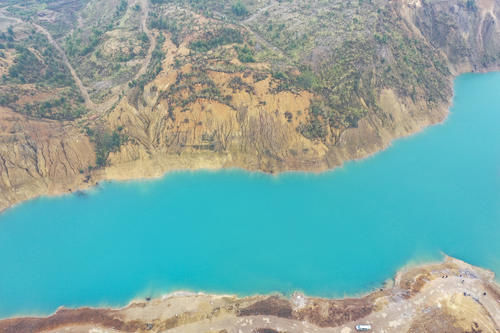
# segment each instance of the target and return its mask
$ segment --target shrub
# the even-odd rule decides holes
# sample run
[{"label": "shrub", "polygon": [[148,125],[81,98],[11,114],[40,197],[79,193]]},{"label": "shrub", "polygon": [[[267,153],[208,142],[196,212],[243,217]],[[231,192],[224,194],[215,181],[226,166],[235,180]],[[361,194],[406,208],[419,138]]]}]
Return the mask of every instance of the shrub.
[{"label": "shrub", "polygon": [[96,156],[96,167],[102,167],[106,166],[108,157],[111,152],[115,152],[119,150],[120,146],[125,142],[125,137],[120,136],[120,134],[116,131],[110,132],[106,130],[102,129],[98,129],[94,131],[88,130],[87,132],[95,144]]},{"label": "shrub", "polygon": [[235,14],[237,16],[244,16],[248,14],[248,11],[244,4],[240,1],[238,0],[237,2],[232,5],[231,9],[234,15]]},{"label": "shrub", "polygon": [[243,38],[240,31],[234,29],[228,28],[224,28],[214,32],[210,32],[206,34],[205,38],[190,43],[189,48],[197,52],[206,52],[210,50],[218,47],[224,45],[243,42]]},{"label": "shrub", "polygon": [[254,55],[253,57],[253,52],[246,44],[243,48],[239,47],[235,47],[236,50],[238,54],[238,58],[241,62],[245,63],[248,63],[255,62]]}]

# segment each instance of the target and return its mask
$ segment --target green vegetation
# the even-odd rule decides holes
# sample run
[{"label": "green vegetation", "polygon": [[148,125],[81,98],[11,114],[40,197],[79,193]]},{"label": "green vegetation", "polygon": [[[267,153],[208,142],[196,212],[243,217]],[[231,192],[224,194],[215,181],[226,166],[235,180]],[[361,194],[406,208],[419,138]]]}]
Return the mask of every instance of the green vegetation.
[{"label": "green vegetation", "polygon": [[70,57],[74,57],[75,55],[82,56],[82,57],[87,55],[94,51],[96,47],[99,43],[101,37],[105,31],[100,30],[96,28],[92,30],[92,32],[88,38],[87,42],[83,42],[82,39],[75,36],[69,37],[66,39],[66,43],[65,48],[67,53]]},{"label": "green vegetation", "polygon": [[255,2],[244,0],[179,0],[151,0],[151,4],[159,6],[164,5],[174,5],[185,8],[188,8],[208,17],[221,16],[219,15],[229,16],[238,20],[245,18],[251,11],[249,8],[255,6]]},{"label": "green vegetation", "polygon": [[[338,0],[316,1],[281,1],[279,5],[258,14],[249,27],[272,45],[272,49],[258,42],[256,48],[252,40],[245,40],[239,30],[225,27],[209,30],[188,45],[195,53],[188,62],[199,65],[208,59],[197,55],[213,51],[208,58],[221,60],[231,58],[220,46],[231,44],[240,44],[233,47],[237,57],[243,64],[261,61],[273,63],[271,73],[277,84],[276,92],[287,90],[293,91],[308,90],[316,95],[313,106],[308,112],[308,121],[296,129],[308,138],[323,139],[330,133],[327,128],[345,129],[358,126],[358,121],[371,112],[378,112],[377,98],[382,89],[394,89],[402,98],[423,99],[432,104],[444,101],[450,92],[446,78],[449,74],[443,57],[420,40],[412,38],[390,10],[391,6],[382,4],[378,1],[344,1]],[[205,13],[227,13],[228,5],[234,17],[242,17],[249,14],[248,6],[254,8],[252,2],[243,0],[214,2],[210,0],[190,1],[175,0],[153,1],[162,5],[174,4],[194,7]],[[164,29],[179,37],[181,31],[189,35],[190,27],[159,15],[150,25],[160,29]],[[216,66],[210,66],[212,70],[234,72],[227,64],[223,67],[220,63]],[[233,90],[238,82],[231,83]],[[312,64],[305,59],[314,59]],[[473,9],[470,3],[466,8]],[[383,52],[390,54],[388,59]]]},{"label": "green vegetation", "polygon": [[190,43],[189,47],[193,50],[197,52],[206,52],[213,49],[223,45],[231,44],[236,43],[243,43],[243,38],[241,33],[239,30],[228,28],[223,28],[214,32],[207,32],[203,39],[200,39]]},{"label": "green vegetation", "polygon": [[238,57],[239,60],[244,63],[250,63],[255,62],[254,53],[254,51],[246,45],[242,48],[238,46],[235,46],[235,50],[237,51]]},{"label": "green vegetation", "polygon": [[[75,85],[70,73],[63,61],[60,54],[49,42],[45,36],[30,30],[23,39],[10,39],[6,36],[0,36],[0,42],[7,42],[7,48],[15,52],[14,63],[9,67],[7,75],[3,76],[0,91],[0,105],[8,107],[15,111],[33,117],[60,120],[74,120],[87,112],[83,105],[83,99]],[[10,28],[9,36],[14,36],[14,32]],[[26,96],[21,102],[19,96]]]},{"label": "green vegetation", "polygon": [[90,2],[79,12],[80,24],[63,37],[60,42],[82,82],[87,88],[90,95],[94,102],[99,103],[110,97],[112,87],[119,85],[125,85],[135,77],[146,55],[151,42],[146,33],[142,31],[141,22],[143,13],[134,6],[129,6],[128,0],[106,1],[86,0]]},{"label": "green vegetation", "polygon": [[[186,74],[179,74],[177,77],[176,84],[169,87],[169,90],[162,94],[162,98],[167,99],[171,108],[178,106],[185,107],[197,100],[201,98],[218,101],[222,103],[228,103],[229,101],[226,96],[222,96],[221,92],[213,80],[211,80],[205,72],[198,68],[194,68],[192,73]],[[187,94],[183,94],[183,92],[187,92]],[[183,97],[187,95],[189,97]]]},{"label": "green vegetation", "polygon": [[127,9],[128,5],[128,1],[126,0],[120,0],[120,2],[116,9],[115,14],[114,13],[115,18],[120,18],[124,14]]},{"label": "green vegetation", "polygon": [[143,91],[145,85],[151,81],[161,72],[162,68],[162,62],[165,57],[165,55],[162,49],[162,46],[165,41],[164,35],[160,33],[161,34],[157,37],[156,46],[153,51],[152,56],[147,72],[143,75],[137,80],[132,80],[134,81],[129,82],[129,88],[138,87]]},{"label": "green vegetation", "polygon": [[466,3],[466,7],[468,10],[475,11],[477,10],[477,6],[475,0],[467,0]]},{"label": "green vegetation", "polygon": [[19,100],[19,96],[9,93],[4,93],[0,94],[0,105],[3,106],[8,106],[12,104],[17,102]]},{"label": "green vegetation", "polygon": [[153,17],[149,22],[149,28],[152,29],[166,30],[172,33],[178,32],[179,28],[175,19],[173,19],[162,17],[161,18]]},{"label": "green vegetation", "polygon": [[154,29],[163,30],[170,33],[172,42],[177,46],[179,46],[181,29],[180,25],[177,23],[177,19],[171,18],[162,17],[158,17],[158,13],[154,12],[150,14],[149,28]]},{"label": "green vegetation", "polygon": [[9,69],[9,82],[22,83],[44,83],[48,85],[58,87],[72,85],[73,82],[68,70],[62,62],[59,54],[48,42],[45,36],[38,34],[32,34],[29,39],[15,46],[16,56],[14,63]]},{"label": "green vegetation", "polygon": [[[255,59],[270,58],[274,54],[272,75],[278,84],[277,91],[290,90],[296,92],[305,89],[315,93],[317,97],[308,113],[308,122],[301,125],[297,130],[307,137],[321,140],[327,136],[329,127],[341,129],[358,126],[359,120],[371,112],[378,113],[377,97],[383,89],[394,89],[400,97],[427,101],[431,106],[446,100],[450,93],[448,82],[449,73],[442,55],[420,39],[411,37],[406,27],[397,19],[390,5],[375,1],[342,1],[338,0],[318,1],[309,2],[300,1],[281,4],[257,16],[251,23],[251,28],[283,54],[276,55],[276,50],[255,55]],[[469,10],[473,8],[473,4],[466,4]]]},{"label": "green vegetation", "polygon": [[249,93],[254,93],[254,87],[244,82],[241,77],[237,76],[233,78],[232,78],[229,83],[228,86],[235,92],[238,90],[244,90]]},{"label": "green vegetation", "polygon": [[107,161],[110,153],[119,151],[121,145],[127,141],[127,137],[120,134],[118,130],[112,131],[102,127],[97,127],[93,129],[86,127],[86,132],[87,134],[95,145],[96,155],[96,167],[101,168],[107,165]]},{"label": "green vegetation", "polygon": [[[413,32],[394,3],[381,0],[281,0],[276,3],[250,0],[151,0],[146,22],[157,40],[151,61],[143,75],[137,74],[152,42],[142,27],[143,12],[140,6],[125,0],[104,1],[82,0],[78,4],[62,3],[46,0],[27,0],[25,5],[18,0],[7,0],[7,10],[18,17],[32,20],[54,32],[60,45],[64,47],[71,63],[95,102],[102,102],[115,91],[120,91],[120,97],[126,94],[133,105],[146,104],[144,87],[161,73],[166,39],[171,40],[177,47],[187,45],[191,52],[172,52],[172,70],[178,74],[176,84],[170,85],[167,92],[156,88],[163,99],[168,101],[170,119],[176,107],[188,112],[190,104],[200,98],[214,100],[231,106],[232,96],[227,90],[255,93],[253,85],[245,78],[252,76],[255,83],[271,77],[269,87],[273,93],[288,91],[299,94],[306,90],[312,93],[311,107],[304,111],[306,117],[295,118],[291,112],[284,117],[305,137],[327,143],[337,142],[335,136],[349,128],[357,127],[361,118],[371,115],[379,117],[382,122],[391,121],[378,105],[381,92],[387,89],[394,91],[402,101],[425,103],[431,108],[447,100],[450,95],[448,61],[455,62],[476,52],[459,30],[461,24],[456,17],[478,18],[476,0],[455,0],[452,13],[440,9],[443,3],[426,2],[416,13],[421,16],[413,23],[423,34]],[[59,55],[41,35],[14,27],[0,33],[0,57],[7,59],[15,52],[15,62],[1,81],[5,86],[0,91],[0,103],[31,116],[58,119],[75,119],[85,112],[83,101]],[[495,47],[486,49],[480,60],[484,67],[499,60]],[[38,18],[40,11],[52,10],[55,19],[50,24]],[[225,84],[212,81],[228,76],[219,73],[240,73]],[[9,95],[27,96],[27,84],[36,85],[29,93],[33,98],[13,98]],[[447,45],[448,59],[441,53],[443,45]],[[50,90],[57,92],[52,96],[43,95]],[[66,29],[58,25],[68,23]]]},{"label": "green vegetation", "polygon": [[66,97],[59,97],[61,98],[47,100],[40,103],[31,103],[25,104],[21,112],[30,116],[44,118],[59,120],[73,120],[78,118],[87,112],[83,105],[77,106],[71,105]]},{"label": "green vegetation", "polygon": [[238,0],[238,1],[233,4],[231,8],[232,12],[237,16],[244,16],[248,14],[248,11],[246,7],[242,2]]}]

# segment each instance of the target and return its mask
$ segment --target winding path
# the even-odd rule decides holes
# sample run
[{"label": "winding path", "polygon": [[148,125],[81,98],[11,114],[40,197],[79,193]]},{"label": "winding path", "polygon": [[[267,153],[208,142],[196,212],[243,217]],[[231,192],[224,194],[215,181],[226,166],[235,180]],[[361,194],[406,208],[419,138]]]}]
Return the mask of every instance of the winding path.
[{"label": "winding path", "polygon": [[147,20],[149,13],[149,0],[139,0],[142,9],[143,15],[141,22],[142,28],[144,32],[147,36],[150,41],[150,46],[147,53],[145,60],[139,70],[135,76],[135,79],[137,79],[141,76],[147,72],[147,69],[151,61],[153,52],[156,47],[156,41],[155,37],[152,33],[147,26]]},{"label": "winding path", "polygon": [[259,15],[277,5],[279,3],[275,2],[273,2],[267,6],[260,9],[245,20],[241,22],[240,21],[240,25],[252,34],[253,34],[257,41],[258,42],[263,45],[267,48],[272,50],[282,56],[285,56],[285,53],[279,48],[269,42],[258,33],[251,29],[249,25],[248,24],[255,20]]},{"label": "winding path", "polygon": [[49,42],[61,55],[66,66],[69,70],[79,90],[85,101],[85,104],[87,108],[92,110],[96,109],[96,105],[91,99],[86,88],[78,76],[76,72],[70,63],[65,52],[64,51],[53,38],[51,34],[44,28],[36,23],[31,24],[40,32],[46,36]]},{"label": "winding path", "polygon": [[258,16],[264,12],[270,9],[278,4],[279,3],[273,2],[272,2],[267,6],[262,8],[257,11],[249,17],[242,22],[245,23],[249,23],[253,21]]}]

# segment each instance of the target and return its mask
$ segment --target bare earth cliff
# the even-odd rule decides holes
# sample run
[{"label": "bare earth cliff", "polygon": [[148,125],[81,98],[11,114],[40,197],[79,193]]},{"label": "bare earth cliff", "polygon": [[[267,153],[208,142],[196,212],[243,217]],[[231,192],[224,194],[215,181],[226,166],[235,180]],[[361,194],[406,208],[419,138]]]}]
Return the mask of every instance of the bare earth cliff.
[{"label": "bare earth cliff", "polygon": [[227,3],[209,0],[197,2],[174,0],[54,1],[42,6],[36,1],[7,0],[0,7],[0,209],[37,196],[66,193],[90,186],[101,180],[160,176],[168,170],[235,167],[272,172],[291,170],[321,171],[338,166],[347,160],[362,158],[387,147],[393,139],[411,134],[445,119],[452,96],[452,80],[459,72],[497,70],[500,59],[500,0],[470,0],[431,1],[415,0],[252,2]]},{"label": "bare earth cliff", "polygon": [[177,293],[156,299],[135,300],[122,309],[97,309],[91,308],[69,309],[61,308],[54,315],[44,318],[29,317],[0,320],[0,333],[32,332],[72,332],[76,333],[131,332],[281,333],[318,332],[354,333],[357,324],[371,324],[373,332],[398,333],[410,332],[447,333],[497,333],[500,328],[500,287],[494,282],[492,273],[451,258],[447,258],[443,263],[410,268],[401,271],[385,287],[359,298],[349,298],[340,300],[315,298],[296,293],[288,299],[279,295],[269,296],[256,296],[241,298],[229,295],[216,295]]}]

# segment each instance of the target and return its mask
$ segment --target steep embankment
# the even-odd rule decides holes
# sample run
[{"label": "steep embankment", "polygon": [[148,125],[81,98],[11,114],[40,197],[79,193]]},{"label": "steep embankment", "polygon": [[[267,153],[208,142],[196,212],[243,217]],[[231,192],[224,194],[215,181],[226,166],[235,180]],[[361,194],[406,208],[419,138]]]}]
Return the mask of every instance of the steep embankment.
[{"label": "steep embankment", "polygon": [[336,299],[325,299],[308,297],[296,292],[290,299],[279,296],[257,296],[241,298],[229,295],[214,295],[178,293],[157,299],[135,300],[122,309],[59,309],[54,315],[44,318],[19,318],[0,320],[0,331],[7,333],[14,332],[97,332],[111,330],[115,332],[235,332],[247,333],[310,332],[330,332],[353,333],[357,324],[370,324],[374,332],[417,332],[440,333],[444,332],[463,333],[468,332],[497,333],[500,327],[500,287],[494,282],[492,273],[448,257],[445,262],[401,270],[385,287],[359,298]]},{"label": "steep embankment", "polygon": [[0,196],[0,208],[4,208],[18,202],[32,198],[37,195],[67,193],[89,183],[89,179],[83,174],[88,165],[95,160],[95,154],[92,146],[87,136],[77,130],[70,124],[61,123],[56,121],[39,121],[29,119],[6,109],[0,109],[0,186],[2,190]]},{"label": "steep embankment", "polygon": [[[171,169],[188,169],[234,167],[271,172],[290,170],[320,171],[335,167],[347,160],[363,158],[385,148],[396,138],[413,134],[432,124],[439,123],[445,119],[451,100],[451,86],[455,75],[469,71],[485,71],[498,68],[500,29],[494,18],[499,17],[499,2],[481,1],[474,10],[446,1],[432,3],[416,1],[396,4],[394,9],[404,23],[405,30],[411,37],[441,51],[450,68],[443,94],[447,96],[445,101],[430,104],[424,97],[416,98],[399,94],[396,89],[388,87],[380,89],[377,99],[377,112],[371,112],[361,119],[354,128],[330,128],[325,140],[317,140],[302,136],[296,129],[307,120],[308,116],[304,111],[310,108],[315,96],[308,92],[277,92],[279,84],[270,75],[260,82],[249,72],[225,74],[208,71],[208,75],[222,91],[222,95],[228,94],[232,96],[231,107],[209,100],[198,100],[190,106],[190,113],[181,108],[172,110],[168,101],[163,99],[162,88],[182,84],[179,80],[179,72],[191,74],[195,71],[189,66],[178,69],[172,68],[172,62],[178,53],[188,53],[188,41],[178,48],[168,40],[165,45],[167,59],[164,63],[165,72],[144,89],[144,100],[136,107],[125,100],[111,114],[109,120],[113,127],[125,127],[131,140],[120,151],[111,155],[111,166],[100,173],[99,177],[117,179],[158,176]],[[221,128],[226,142],[206,141],[206,133],[218,133]],[[389,60],[396,56],[383,46],[379,51]],[[200,151],[199,147],[207,147],[211,144],[220,145],[215,151],[208,149]],[[235,78],[241,81],[240,87],[230,87]]]},{"label": "steep embankment", "polygon": [[[280,3],[271,1],[255,9],[249,17],[238,17],[229,24],[217,2],[206,1],[214,13],[207,16],[188,5],[152,4],[142,1],[120,2],[91,2],[81,10],[86,23],[69,34],[54,54],[61,54],[69,80],[76,77],[77,87],[85,90],[83,101],[91,108],[86,115],[68,115],[54,106],[48,115],[35,108],[52,92],[58,93],[65,88],[41,89],[36,77],[30,83],[16,78],[5,81],[0,128],[0,209],[39,195],[65,193],[105,179],[125,179],[160,176],[168,170],[235,167],[272,172],[291,170],[320,171],[336,167],[347,160],[363,158],[387,147],[394,139],[417,132],[427,126],[444,120],[452,97],[452,82],[455,76],[466,71],[485,71],[497,69],[500,61],[500,4],[498,0],[456,1],[377,1],[372,2]],[[18,20],[13,33],[15,42],[26,40],[31,30],[30,22]],[[49,68],[44,54],[26,41],[25,55],[39,58],[44,74]],[[10,74],[16,49],[6,48],[0,69],[5,75]],[[59,16],[45,14],[50,22],[37,22],[55,30]],[[122,41],[125,34],[132,38],[127,44]],[[115,25],[98,25],[112,19]],[[9,98],[14,94],[20,94],[20,100]],[[71,120],[63,122],[43,118]],[[138,30],[144,34],[133,35]]]}]

